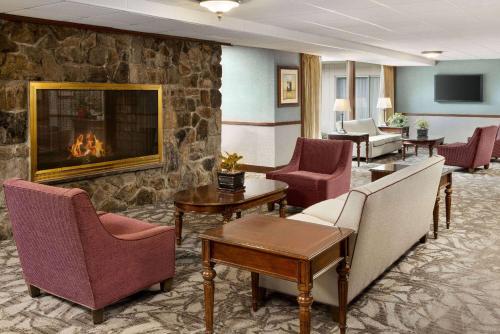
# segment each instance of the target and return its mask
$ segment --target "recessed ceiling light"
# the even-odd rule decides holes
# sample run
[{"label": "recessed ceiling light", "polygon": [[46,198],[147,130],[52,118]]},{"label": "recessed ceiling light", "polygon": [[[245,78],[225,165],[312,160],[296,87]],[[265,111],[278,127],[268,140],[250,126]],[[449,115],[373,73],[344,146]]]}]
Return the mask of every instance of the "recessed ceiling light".
[{"label": "recessed ceiling light", "polygon": [[426,57],[431,59],[435,59],[439,57],[443,52],[444,51],[422,51],[422,55]]},{"label": "recessed ceiling light", "polygon": [[221,19],[223,14],[239,6],[239,1],[237,0],[201,0],[199,5],[209,10],[214,13],[216,13],[219,20]]}]

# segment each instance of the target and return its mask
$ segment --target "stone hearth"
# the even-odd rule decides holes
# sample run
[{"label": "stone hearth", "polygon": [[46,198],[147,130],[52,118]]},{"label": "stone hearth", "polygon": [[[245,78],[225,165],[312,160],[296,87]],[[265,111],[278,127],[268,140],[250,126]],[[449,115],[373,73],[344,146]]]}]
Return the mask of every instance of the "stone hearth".
[{"label": "stone hearth", "polygon": [[[164,144],[163,150],[164,164],[158,168],[98,177],[81,181],[59,184],[64,187],[79,187],[88,191],[97,210],[118,211],[131,206],[167,201],[176,190],[190,186],[212,182],[214,178],[216,162],[220,149],[221,96],[220,92],[222,68],[220,64],[222,48],[217,43],[157,38],[132,34],[99,32],[67,26],[38,24],[0,20],[0,182],[11,177],[29,179],[28,110],[28,86],[30,81],[94,82],[160,84],[163,90]],[[3,189],[0,193],[0,239],[8,238],[11,233],[5,208]]]}]

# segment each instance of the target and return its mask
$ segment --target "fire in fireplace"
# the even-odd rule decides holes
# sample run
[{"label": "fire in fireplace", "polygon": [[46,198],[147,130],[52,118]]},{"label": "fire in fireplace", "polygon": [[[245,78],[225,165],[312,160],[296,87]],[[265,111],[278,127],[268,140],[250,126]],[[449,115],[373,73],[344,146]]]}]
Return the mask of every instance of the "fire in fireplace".
[{"label": "fire in fireplace", "polygon": [[30,95],[31,103],[31,143],[32,179],[37,181],[56,180],[143,165],[157,164],[161,162],[162,142],[161,86],[157,85],[90,84],[72,83],[38,83],[31,83]]}]

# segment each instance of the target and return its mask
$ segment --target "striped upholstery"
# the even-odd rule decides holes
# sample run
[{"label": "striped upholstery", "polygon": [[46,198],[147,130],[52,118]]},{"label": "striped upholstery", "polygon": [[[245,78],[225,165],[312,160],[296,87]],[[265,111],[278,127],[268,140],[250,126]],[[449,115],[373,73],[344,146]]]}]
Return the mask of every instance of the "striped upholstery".
[{"label": "striped upholstery", "polygon": [[266,176],[269,179],[279,180],[287,183],[289,187],[287,194],[287,202],[291,205],[301,207],[307,207],[324,200],[337,197],[349,191],[351,176],[352,152],[352,142],[350,141],[312,139],[298,138],[293,156],[289,164],[285,167],[279,170],[267,173]]},{"label": "striped upholstery", "polygon": [[467,143],[457,143],[438,146],[438,154],[444,156],[446,165],[463,167],[471,169],[489,165],[491,158],[496,137],[498,130],[498,126],[490,126],[477,128],[472,136]]},{"label": "striped upholstery", "polygon": [[29,284],[51,293],[92,309],[100,309],[134,293],[173,276],[175,267],[175,237],[173,228],[159,226],[112,214],[101,213],[97,214],[86,192],[79,189],[66,189],[37,184],[17,179],[11,179],[4,182],[6,202],[25,280]]}]

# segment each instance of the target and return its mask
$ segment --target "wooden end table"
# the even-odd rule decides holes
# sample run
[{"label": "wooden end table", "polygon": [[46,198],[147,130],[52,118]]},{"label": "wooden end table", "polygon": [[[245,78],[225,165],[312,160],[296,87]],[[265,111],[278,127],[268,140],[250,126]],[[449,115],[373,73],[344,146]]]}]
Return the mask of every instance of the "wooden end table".
[{"label": "wooden end table", "polygon": [[[440,203],[441,198],[440,195],[440,190],[444,188],[445,196],[446,220],[446,228],[449,229],[451,220],[451,196],[453,191],[452,188],[452,170],[450,169],[444,168],[441,176],[440,181],[433,212],[433,226],[434,238],[438,238],[438,230]],[[383,177],[410,166],[411,165],[405,164],[399,164],[389,163],[370,169],[372,182],[377,180]]]},{"label": "wooden end table", "polygon": [[365,155],[366,163],[369,163],[369,134],[367,133],[359,133],[352,132],[348,133],[338,133],[330,134],[328,135],[328,139],[337,140],[349,140],[357,144],[357,165],[359,168],[360,164],[360,146],[362,142],[366,142],[366,151]]},{"label": "wooden end table", "polygon": [[383,126],[378,126],[379,130],[388,133],[400,134],[403,138],[405,138],[409,137],[409,126],[403,127]]},{"label": "wooden end table", "polygon": [[406,156],[406,150],[408,146],[415,146],[415,153],[418,157],[418,147],[427,147],[429,151],[429,156],[432,157],[434,148],[444,143],[444,137],[437,138],[403,138],[402,151],[402,160],[405,160]]},{"label": "wooden end table", "polygon": [[249,179],[245,181],[245,191],[240,193],[229,193],[219,191],[216,184],[207,185],[185,190],[178,192],[174,195],[175,217],[175,228],[177,244],[180,246],[182,237],[183,216],[185,212],[192,212],[214,214],[222,214],[225,223],[230,221],[234,213],[236,213],[237,218],[241,218],[241,211],[265,204],[270,204],[279,203],[279,216],[285,218],[286,196],[288,185],[282,181],[263,179]]},{"label": "wooden end table", "polygon": [[262,293],[259,288],[259,274],[265,274],[297,283],[298,291],[300,334],[310,333],[311,323],[310,307],[313,301],[311,294],[313,279],[334,266],[338,272],[339,308],[339,325],[341,334],[346,332],[346,321],[349,265],[348,252],[348,239],[354,230],[313,224],[269,216],[251,215],[207,231],[200,236],[202,243],[202,250],[205,305],[205,319],[206,333],[213,333],[214,293],[215,263],[236,267],[251,272],[252,286],[252,307],[254,311],[258,309]]}]

